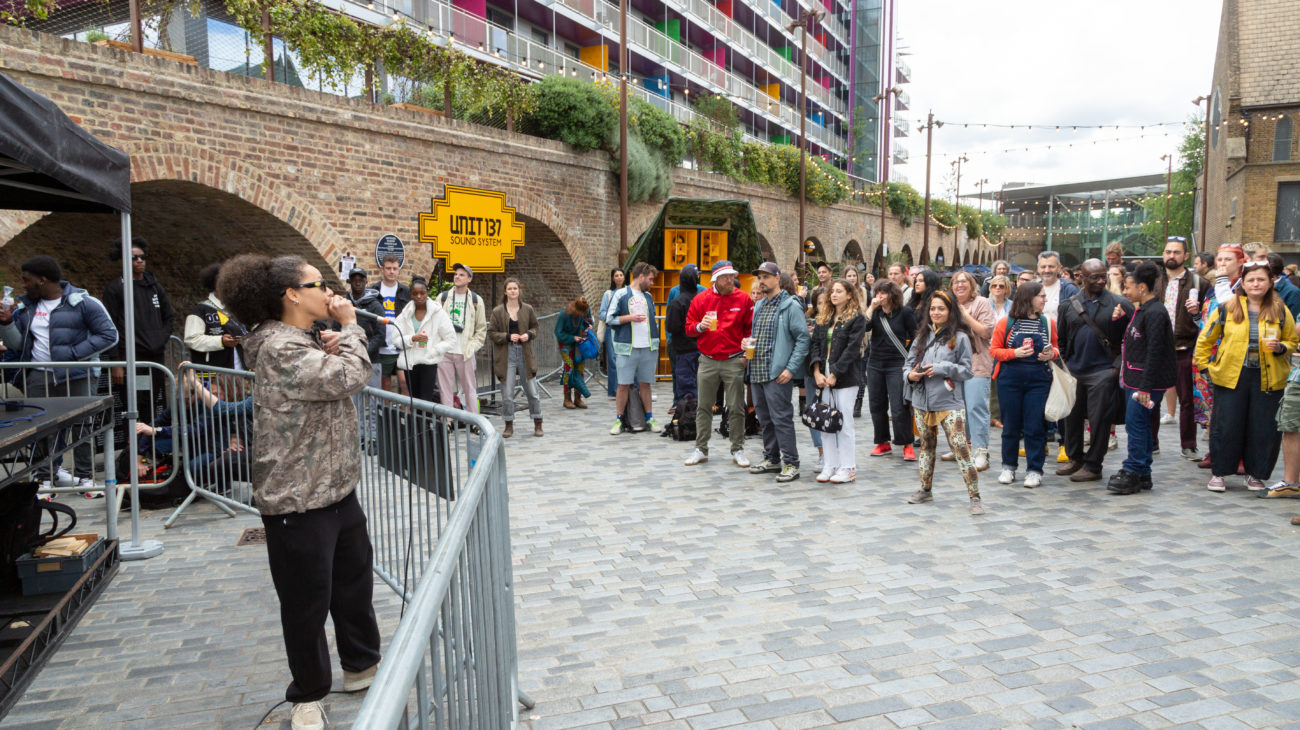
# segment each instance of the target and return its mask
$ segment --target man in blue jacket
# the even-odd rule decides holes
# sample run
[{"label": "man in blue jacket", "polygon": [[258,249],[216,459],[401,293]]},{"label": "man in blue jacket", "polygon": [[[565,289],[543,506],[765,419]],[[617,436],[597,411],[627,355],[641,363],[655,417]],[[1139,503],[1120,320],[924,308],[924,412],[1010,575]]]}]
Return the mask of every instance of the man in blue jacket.
[{"label": "man in blue jacket", "polygon": [[[0,337],[7,348],[19,354],[19,360],[25,362],[97,361],[99,353],[117,344],[118,333],[104,305],[85,291],[62,280],[60,267],[51,256],[36,256],[22,263],[20,270],[24,293],[13,308],[0,306]],[[59,368],[33,374],[20,384],[28,398],[90,396],[94,390],[89,368]],[[93,487],[92,445],[84,443],[74,448],[75,481],[61,469],[56,479],[58,486],[77,486],[86,490]],[[48,472],[38,472],[41,479],[50,480]]]},{"label": "man in blue jacket", "polygon": [[805,361],[809,350],[809,336],[802,307],[798,299],[780,288],[780,270],[774,262],[764,262],[753,273],[762,297],[755,306],[751,336],[745,340],[747,355],[752,354],[749,364],[749,372],[756,414],[762,429],[764,460],[748,469],[753,474],[777,473],[776,482],[786,483],[799,478],[799,457],[797,451],[792,401],[794,384],[803,382]]}]

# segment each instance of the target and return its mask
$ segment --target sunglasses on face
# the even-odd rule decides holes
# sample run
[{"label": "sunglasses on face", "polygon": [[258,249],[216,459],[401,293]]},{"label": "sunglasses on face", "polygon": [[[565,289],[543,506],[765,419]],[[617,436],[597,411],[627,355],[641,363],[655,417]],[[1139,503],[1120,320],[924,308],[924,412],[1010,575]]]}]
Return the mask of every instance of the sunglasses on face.
[{"label": "sunglasses on face", "polygon": [[329,288],[323,279],[312,282],[299,284],[295,285],[295,288],[302,289],[319,288],[328,290]]},{"label": "sunglasses on face", "polygon": [[131,254],[131,261],[142,261],[146,260],[146,255],[139,255]]}]

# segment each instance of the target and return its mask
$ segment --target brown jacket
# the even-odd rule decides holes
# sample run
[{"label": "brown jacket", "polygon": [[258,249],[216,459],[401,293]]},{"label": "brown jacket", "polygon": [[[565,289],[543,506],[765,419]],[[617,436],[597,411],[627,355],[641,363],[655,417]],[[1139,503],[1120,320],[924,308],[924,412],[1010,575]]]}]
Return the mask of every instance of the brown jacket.
[{"label": "brown jacket", "polygon": [[[1179,350],[1194,348],[1200,331],[1201,318],[1192,316],[1187,310],[1185,304],[1194,282],[1199,278],[1199,285],[1197,289],[1197,300],[1201,306],[1201,313],[1205,311],[1205,298],[1213,291],[1214,281],[1197,275],[1188,267],[1179,285],[1177,309],[1174,324],[1174,347]],[[1162,268],[1161,275],[1154,292],[1158,300],[1163,304],[1168,271]]]},{"label": "brown jacket", "polygon": [[[488,325],[488,335],[493,345],[493,367],[495,376],[504,382],[509,362],[509,320],[505,305],[499,305],[492,311]],[[535,378],[537,369],[533,346],[538,334],[538,321],[533,307],[521,301],[518,316],[518,327],[521,333],[528,334],[528,341],[522,344],[523,354],[528,378]]]},{"label": "brown jacket", "polygon": [[338,355],[327,355],[312,333],[273,319],[258,326],[243,340],[248,365],[254,372],[254,431],[252,469],[253,496],[260,512],[265,515],[299,513],[335,504],[354,490],[360,477],[360,446],[356,410],[350,396],[364,390],[371,373],[364,330],[354,323],[341,328]]}]

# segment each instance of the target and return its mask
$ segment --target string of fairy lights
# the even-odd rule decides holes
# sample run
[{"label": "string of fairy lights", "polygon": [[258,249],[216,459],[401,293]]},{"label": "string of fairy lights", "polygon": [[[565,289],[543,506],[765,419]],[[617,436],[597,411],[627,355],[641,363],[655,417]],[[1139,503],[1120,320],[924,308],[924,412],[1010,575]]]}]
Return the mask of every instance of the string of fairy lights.
[{"label": "string of fairy lights", "polygon": [[[1003,155],[1021,152],[1082,149],[1104,144],[1123,143],[1157,137],[1170,137],[1177,128],[1188,129],[1205,126],[1194,122],[1158,122],[1143,124],[1020,124],[985,122],[942,122],[934,120],[935,126],[988,129],[1065,132],[1076,134],[1081,130],[1138,130],[1141,134],[1064,142],[1053,142],[992,149],[942,153],[933,156],[938,158]],[[1099,210],[1122,210],[1139,206],[1145,201],[1165,199],[1170,200],[1196,194],[1194,190],[1145,194],[1137,197],[1129,195],[1107,201],[1100,206],[1094,201],[1074,207],[1058,202],[1062,216]],[[1284,113],[1242,112],[1239,118],[1227,120],[1211,126],[1216,131],[1234,126],[1248,127],[1252,120],[1277,122],[1290,116]],[[839,181],[833,181],[855,200],[863,203],[880,205],[887,190],[862,190]],[[1106,222],[1102,224],[1109,230],[1121,232],[1149,225],[1151,221],[1135,223]],[[1008,226],[1004,229],[1008,235],[1048,231],[1048,226]],[[962,224],[944,224],[931,214],[928,221],[944,232],[950,232]],[[862,156],[849,156],[850,163],[860,160],[875,161],[876,154]],[[978,239],[990,247],[1000,246],[981,235]],[[917,120],[918,131],[925,131],[926,120]]]}]

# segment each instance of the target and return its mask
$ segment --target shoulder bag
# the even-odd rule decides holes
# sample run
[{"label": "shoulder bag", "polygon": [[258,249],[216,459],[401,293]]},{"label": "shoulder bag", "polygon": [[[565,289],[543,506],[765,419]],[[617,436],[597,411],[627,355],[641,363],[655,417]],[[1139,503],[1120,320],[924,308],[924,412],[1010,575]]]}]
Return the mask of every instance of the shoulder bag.
[{"label": "shoulder bag", "polygon": [[801,415],[801,420],[803,424],[812,429],[820,432],[830,434],[837,433],[843,428],[843,414],[831,404],[822,402],[823,389],[819,388],[815,399],[809,402]]},{"label": "shoulder bag", "polygon": [[888,337],[900,354],[905,360],[907,356],[907,350],[897,337],[893,330],[892,323],[882,311],[881,317],[883,327]]},{"label": "shoulder bag", "polygon": [[[1044,417],[1050,422],[1059,421],[1067,417],[1073,409],[1077,396],[1077,380],[1060,361],[1060,356],[1048,362],[1052,373],[1052,381],[1045,406]],[[1050,347],[1051,323],[1047,318],[1043,316],[1047,338],[1047,346]]]}]

